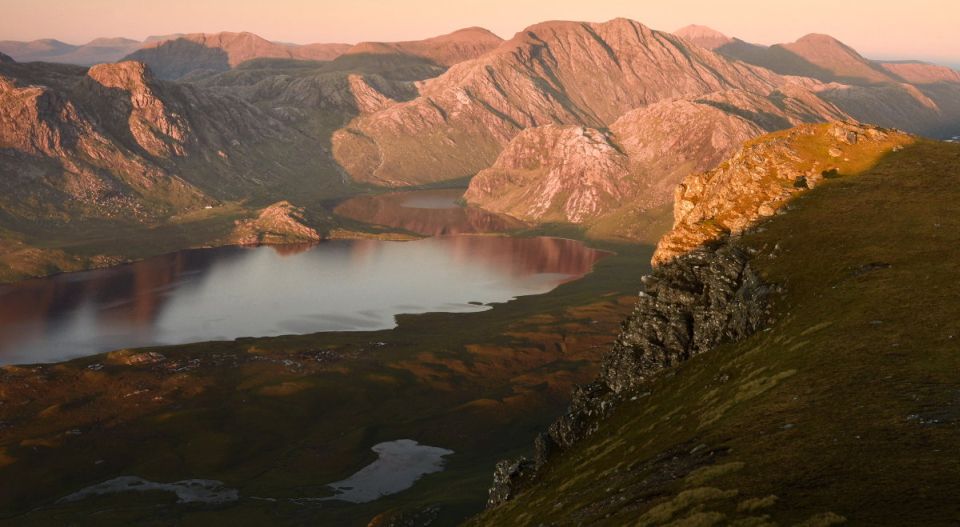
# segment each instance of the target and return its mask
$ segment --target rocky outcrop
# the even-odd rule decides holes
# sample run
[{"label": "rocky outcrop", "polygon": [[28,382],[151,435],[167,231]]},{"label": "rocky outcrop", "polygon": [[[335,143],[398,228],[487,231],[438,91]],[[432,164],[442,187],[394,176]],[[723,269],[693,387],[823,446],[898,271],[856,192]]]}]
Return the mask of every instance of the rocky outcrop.
[{"label": "rocky outcrop", "polygon": [[295,243],[309,243],[318,241],[322,238],[316,230],[306,225],[303,208],[297,207],[286,201],[282,201],[271,205],[263,209],[256,218],[237,221],[233,232],[228,242],[241,245],[286,244]]},{"label": "rocky outcrop", "polygon": [[525,130],[510,142],[491,168],[481,171],[472,181],[464,197],[468,203],[493,211],[532,221],[567,221],[579,223],[596,216],[614,204],[639,192],[639,179],[631,177],[627,155],[615,144],[611,135],[592,128],[573,126],[548,125]]},{"label": "rocky outcrop", "polygon": [[[576,126],[549,126],[527,129],[511,141],[491,167],[480,172],[472,179],[464,198],[471,204],[496,212],[535,222],[553,221],[587,223],[627,204],[648,210],[668,203],[672,198],[674,187],[688,174],[710,169],[736,150],[745,141],[771,131],[827,116],[844,117],[841,112],[800,87],[785,86],[775,97],[765,97],[741,90],[715,92],[694,100],[675,99],[659,102],[628,112],[611,124],[607,132]],[[787,94],[797,92],[798,98]]]},{"label": "rocky outcrop", "polygon": [[145,65],[139,62],[128,61],[117,64],[105,64],[91,67],[86,75],[107,90],[118,90],[128,95],[127,103],[118,112],[129,114],[128,123],[130,132],[139,145],[150,154],[158,157],[181,156],[186,154],[184,147],[190,137],[191,132],[184,117],[173,111],[161,98],[159,92],[160,88]]},{"label": "rocky outcrop", "polygon": [[570,409],[535,440],[533,459],[503,460],[496,466],[493,485],[489,491],[488,507],[494,507],[512,498],[533,481],[551,458],[593,433],[601,421],[610,415],[622,400],[638,397],[644,386],[659,373],[696,355],[710,350],[720,343],[740,340],[755,332],[769,322],[768,305],[770,287],[764,284],[750,267],[749,254],[730,243],[715,249],[699,249],[655,269],[653,274],[644,278],[645,288],[610,352],[603,358],[601,374],[593,383],[575,388]]},{"label": "rocky outcrop", "polygon": [[776,214],[795,194],[815,187],[826,178],[856,171],[896,148],[913,141],[907,134],[870,126],[840,123],[822,125],[805,125],[749,143],[715,170],[687,177],[676,189],[674,208],[674,227],[659,242],[653,260],[655,266],[729,235],[739,235],[762,219]]}]

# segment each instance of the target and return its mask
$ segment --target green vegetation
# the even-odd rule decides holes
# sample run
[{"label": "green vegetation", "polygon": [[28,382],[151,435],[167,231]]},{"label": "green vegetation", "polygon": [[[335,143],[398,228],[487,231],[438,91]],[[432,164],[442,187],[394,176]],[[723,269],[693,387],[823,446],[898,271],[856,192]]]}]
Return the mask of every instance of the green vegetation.
[{"label": "green vegetation", "polygon": [[787,213],[773,218],[738,242],[757,251],[752,263],[769,282],[785,288],[775,303],[777,323],[741,343],[725,346],[691,360],[663,376],[626,403],[594,435],[555,461],[540,482],[515,500],[474,520],[475,525],[773,525],[831,525],[846,521],[859,525],[954,525],[960,515],[960,461],[955,453],[960,440],[960,262],[960,217],[955,213],[960,199],[960,146],[923,140],[881,159],[875,166],[847,171],[793,200]]},{"label": "green vegetation", "polygon": [[[543,426],[566,405],[572,386],[595,376],[598,356],[609,347],[621,320],[631,310],[640,275],[647,269],[652,248],[633,245],[601,245],[617,253],[601,260],[593,273],[544,295],[523,297],[481,313],[402,316],[393,331],[328,333],[117,352],[44,367],[0,367],[0,481],[18,482],[0,487],[0,524],[62,525],[69,524],[123,525],[179,522],[185,525],[315,524],[328,525],[365,525],[378,514],[439,507],[439,525],[452,525],[481,510],[493,465],[500,457],[520,452]],[[427,476],[408,491],[367,504],[292,502],[293,498],[328,496],[325,484],[345,478],[374,459],[370,446],[403,437],[454,450],[445,471]],[[190,478],[218,479],[241,491],[241,502],[220,507],[174,506],[174,496],[159,493],[112,495],[55,507],[55,500],[81,488],[125,474],[165,483]],[[158,362],[151,352],[161,353],[166,359]]]}]

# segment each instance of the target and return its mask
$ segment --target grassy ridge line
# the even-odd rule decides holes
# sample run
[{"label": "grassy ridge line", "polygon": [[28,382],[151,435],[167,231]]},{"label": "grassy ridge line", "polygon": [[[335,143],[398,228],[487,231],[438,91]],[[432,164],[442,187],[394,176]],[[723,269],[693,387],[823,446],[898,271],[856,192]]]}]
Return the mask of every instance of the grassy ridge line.
[{"label": "grassy ridge line", "polygon": [[776,300],[777,325],[738,344],[724,346],[681,365],[624,406],[591,437],[558,460],[540,482],[516,500],[476,518],[474,525],[596,524],[601,525],[708,525],[739,522],[743,525],[799,524],[826,525],[843,521],[865,525],[953,524],[960,514],[960,465],[954,453],[960,441],[960,321],[959,218],[955,213],[960,197],[960,146],[922,140],[867,167],[857,176],[830,180],[792,201],[789,213],[775,217],[737,243],[758,251],[751,263],[769,283],[784,285],[786,293]]}]

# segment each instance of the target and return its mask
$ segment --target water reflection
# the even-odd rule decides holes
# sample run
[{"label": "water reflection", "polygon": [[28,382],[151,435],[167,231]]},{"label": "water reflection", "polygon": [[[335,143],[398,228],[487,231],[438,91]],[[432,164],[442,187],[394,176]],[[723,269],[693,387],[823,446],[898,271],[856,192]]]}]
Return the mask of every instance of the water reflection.
[{"label": "water reflection", "polygon": [[438,190],[434,191],[400,192],[371,196],[362,196],[350,199],[337,207],[334,211],[339,215],[359,221],[389,227],[403,229],[420,234],[433,236],[470,233],[506,232],[524,227],[523,223],[512,218],[498,215],[472,207],[461,207],[456,204],[463,192],[458,190]]},{"label": "water reflection", "polygon": [[212,249],[184,251],[117,268],[68,274],[0,287],[0,363],[49,362],[127,347],[334,330],[367,330],[393,327],[395,314],[435,311],[465,312],[486,309],[477,303],[503,302],[519,295],[542,293],[586,273],[603,254],[570,240],[547,238],[511,238],[491,236],[448,236],[408,242],[389,242],[373,240],[337,241],[308,246]]}]

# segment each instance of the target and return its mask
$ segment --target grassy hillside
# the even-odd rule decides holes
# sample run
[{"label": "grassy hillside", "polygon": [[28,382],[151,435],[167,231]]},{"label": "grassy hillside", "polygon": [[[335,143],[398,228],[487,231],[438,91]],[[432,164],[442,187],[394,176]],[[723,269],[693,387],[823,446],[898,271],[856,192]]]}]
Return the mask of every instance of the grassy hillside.
[{"label": "grassy hillside", "polygon": [[960,518],[960,462],[956,454],[960,433],[960,220],[956,213],[960,195],[960,146],[921,140],[860,173],[832,179],[794,199],[787,211],[736,242],[757,251],[751,263],[768,282],[784,286],[775,303],[776,324],[744,341],[722,347],[688,361],[641,390],[593,435],[553,462],[538,484],[514,500],[473,520],[473,525],[772,525],[827,525],[845,522],[858,525],[955,525]]}]

